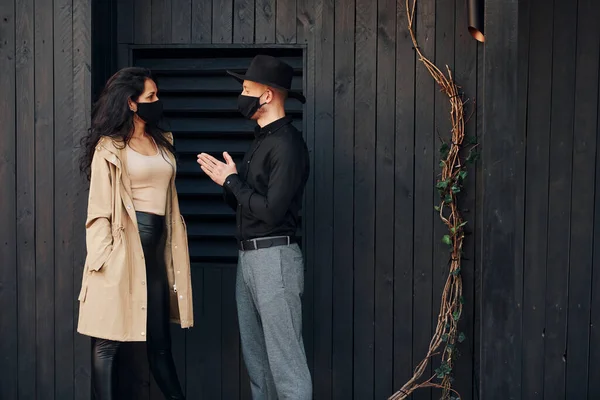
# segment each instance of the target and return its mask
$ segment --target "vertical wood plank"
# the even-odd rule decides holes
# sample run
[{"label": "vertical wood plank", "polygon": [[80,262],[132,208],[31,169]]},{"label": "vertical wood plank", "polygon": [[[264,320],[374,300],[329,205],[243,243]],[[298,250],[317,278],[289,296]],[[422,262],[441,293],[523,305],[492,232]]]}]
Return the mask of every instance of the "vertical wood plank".
[{"label": "vertical wood plank", "polygon": [[[516,204],[517,190],[515,180],[523,171],[516,171],[517,161],[516,151],[519,146],[518,112],[515,100],[518,94],[517,76],[518,58],[518,2],[513,1],[487,0],[486,5],[486,46],[484,64],[484,103],[486,118],[483,122],[482,154],[483,182],[482,230],[485,234],[481,251],[482,271],[481,342],[481,375],[480,398],[508,398],[521,388],[521,312],[517,293],[522,285],[520,266],[515,263],[515,231],[522,222],[517,220]],[[498,329],[496,321],[503,321],[503,329]],[[493,112],[494,118],[489,117]]]},{"label": "vertical wood plank", "polygon": [[[439,195],[434,188],[429,205],[429,210],[433,215],[433,243],[432,288],[432,326],[431,335],[433,335],[437,326],[442,294],[449,272],[449,246],[442,242],[442,237],[448,233],[448,228],[441,220],[438,212],[432,209],[434,205],[439,205]],[[437,0],[435,8],[435,31],[433,39],[435,43],[435,63],[445,72],[448,65],[454,73],[454,43],[455,11],[456,5],[454,0]],[[443,142],[447,143],[451,141],[452,123],[450,117],[450,108],[448,96],[439,90],[439,86],[436,82],[434,94],[434,143],[432,184],[435,188],[435,183],[441,174],[440,159],[440,150]],[[433,369],[438,368],[441,363],[441,356],[436,356],[431,359],[431,365]],[[439,391],[435,390],[432,398],[436,397]]]},{"label": "vertical wood plank", "polygon": [[36,201],[35,211],[36,221],[36,339],[37,356],[36,375],[38,393],[43,393],[45,398],[54,399],[55,354],[54,349],[55,338],[54,331],[55,312],[54,271],[54,154],[47,149],[54,149],[54,134],[53,117],[54,101],[53,90],[54,86],[53,75],[53,17],[53,0],[38,0],[35,4],[35,70],[36,156],[36,177],[35,181]]},{"label": "vertical wood plank", "polygon": [[566,350],[569,261],[569,253],[571,193],[574,105],[575,68],[576,43],[577,9],[570,4],[558,1],[554,3],[554,23],[552,77],[552,99],[550,141],[550,166],[548,218],[548,241],[546,287],[546,330],[544,390],[546,395],[565,397]]},{"label": "vertical wood plank", "polygon": [[[333,235],[333,191],[334,179],[333,175],[334,123],[333,115],[334,111],[334,54],[334,31],[332,21],[334,14],[334,2],[330,0],[315,0],[316,15],[315,52],[315,97],[314,170],[315,216],[314,235],[315,251],[314,274],[314,329],[313,333],[314,347],[313,359],[314,363],[313,376],[314,398],[331,398],[332,318],[332,291]],[[257,17],[257,29],[259,21]],[[259,36],[257,31],[257,42]]]},{"label": "vertical wood plank", "polygon": [[222,291],[221,295],[222,313],[222,345],[221,368],[222,386],[221,399],[234,399],[239,398],[240,386],[240,364],[242,360],[240,357],[240,348],[236,301],[235,296],[236,272],[236,268],[224,268],[222,271]]},{"label": "vertical wood plank", "polygon": [[61,361],[56,364],[55,381],[55,394],[57,399],[72,398],[74,394],[73,385],[74,370],[73,361],[74,352],[73,343],[74,331],[73,282],[73,245],[72,240],[74,201],[72,180],[63,178],[72,175],[73,119],[73,25],[72,0],[54,0],[54,121],[55,136],[54,145],[54,170],[56,178],[54,182],[54,218],[56,222],[54,226],[55,248],[54,266],[56,266],[54,278],[55,296],[54,344],[56,355]]},{"label": "vertical wood plank", "polygon": [[213,10],[212,39],[212,43],[224,44],[227,43],[232,43],[233,33],[233,0],[213,0],[213,5],[212,12]]},{"label": "vertical wood plank", "polygon": [[203,398],[203,383],[207,379],[203,372],[206,359],[204,340],[204,330],[208,329],[205,310],[204,291],[204,270],[201,268],[192,268],[192,286],[194,289],[194,294],[193,299],[195,327],[191,329],[187,333],[187,344],[186,349],[187,353],[186,360],[186,398],[193,399],[199,399]]},{"label": "vertical wood plank", "polygon": [[191,43],[192,21],[192,0],[172,0],[172,21],[171,25],[172,29],[172,43]]},{"label": "vertical wood plank", "polygon": [[35,370],[36,360],[35,337],[35,197],[34,187],[35,177],[35,139],[34,134],[35,119],[34,106],[35,102],[34,91],[34,13],[33,0],[16,1],[16,98],[20,99],[16,112],[16,158],[17,186],[16,190],[17,202],[16,216],[17,220],[17,261],[18,313],[18,372],[18,398],[35,398],[36,383],[35,375],[30,372]]},{"label": "vertical wood plank", "polygon": [[222,385],[222,358],[221,360],[222,348],[221,338],[222,328],[221,322],[222,318],[221,293],[222,282],[220,269],[216,268],[206,268],[204,272],[204,300],[207,324],[202,327],[204,331],[204,343],[206,355],[206,360],[202,372],[202,376],[205,381],[203,398],[210,399],[216,399],[221,397]]},{"label": "vertical wood plank", "polygon": [[276,11],[276,43],[295,44],[296,42],[296,13],[297,9],[296,0],[277,0]]},{"label": "vertical wood plank", "polygon": [[552,67],[553,8],[544,6],[546,3],[541,0],[533,0],[532,7],[536,12],[532,13],[530,21],[531,41],[536,45],[530,46],[529,69],[529,90],[527,132],[527,173],[525,223],[525,258],[524,285],[527,289],[524,293],[523,316],[523,351],[524,361],[522,398],[541,399],[544,395],[544,350],[546,295],[545,296],[548,226],[548,200],[549,158],[549,143],[551,119],[551,89]]},{"label": "vertical wood plank", "polygon": [[134,40],[135,44],[150,44],[153,40],[152,2],[148,0],[134,0]]},{"label": "vertical wood plank", "polygon": [[415,118],[415,67],[420,67],[415,60],[415,54],[407,25],[406,7],[403,2],[396,2],[396,79],[395,134],[394,217],[394,382],[394,390],[398,390],[412,375],[414,366],[412,357],[413,329],[413,259],[414,204]]},{"label": "vertical wood plank", "polygon": [[387,398],[393,391],[393,321],[394,243],[394,199],[395,189],[394,184],[395,162],[395,99],[396,25],[395,0],[379,0],[377,8],[377,66],[376,95],[376,144],[375,219],[375,299],[374,368],[374,398]]},{"label": "vertical wood plank", "polygon": [[134,0],[117,0],[117,43],[128,43],[130,44],[134,42],[134,30],[135,26],[134,21]]},{"label": "vertical wood plank", "polygon": [[192,43],[211,43],[212,33],[212,1],[204,0],[192,0]]},{"label": "vertical wood plank", "polygon": [[[85,224],[87,201],[87,179],[79,171],[79,159],[82,150],[80,146],[81,138],[87,134],[87,130],[90,125],[91,105],[91,18],[91,0],[73,0],[73,28],[76,33],[73,38],[73,136],[74,145],[71,158],[74,172],[73,182],[75,197],[74,224],[73,228],[74,276],[73,281],[75,295],[80,291],[86,253],[85,238]],[[75,333],[74,342],[74,387],[76,400],[86,400],[90,398],[91,354],[91,345],[88,337]],[[79,303],[76,296],[71,300],[75,305],[75,315],[78,315]]]},{"label": "vertical wood plank", "polygon": [[18,370],[19,355],[17,351],[18,336],[17,279],[17,226],[16,221],[17,201],[16,192],[17,188],[16,177],[16,133],[15,114],[16,110],[15,59],[15,3],[10,1],[0,3],[0,68],[3,72],[0,76],[0,121],[4,131],[0,138],[0,179],[4,192],[0,206],[0,218],[3,222],[0,226],[0,272],[0,303],[5,306],[0,314],[0,330],[3,338],[0,342],[0,358],[3,372],[2,383],[0,387],[0,397],[9,399],[18,398]]},{"label": "vertical wood plank", "polygon": [[315,0],[299,0],[298,4],[305,18],[301,31],[303,36],[308,44],[304,51],[303,58],[304,66],[302,80],[303,91],[307,101],[304,107],[303,122],[303,136],[309,152],[310,174],[305,188],[304,197],[302,226],[303,232],[303,254],[305,258],[303,306],[302,312],[303,316],[303,337],[308,366],[313,377],[314,321],[314,292],[315,246],[315,162],[315,70],[316,38],[314,34],[315,26]]},{"label": "vertical wood plank", "polygon": [[[275,26],[276,18],[275,14],[276,10],[276,0],[255,0],[256,7],[255,12],[255,42],[258,44],[262,44],[275,43]],[[317,17],[319,14],[317,10]]]},{"label": "vertical wood plank", "polygon": [[[464,342],[459,345],[460,356],[454,369],[455,387],[464,400],[476,398],[473,393],[476,386],[474,382],[474,360],[477,356],[475,345],[475,307],[478,300],[475,296],[476,275],[474,270],[477,266],[475,259],[475,253],[477,238],[475,234],[478,221],[476,220],[477,198],[477,177],[478,164],[468,167],[468,175],[465,181],[465,187],[460,200],[463,211],[463,217],[468,223],[466,227],[469,234],[463,244],[464,259],[462,261],[463,296],[465,300],[463,307],[463,312],[459,325],[459,330],[465,333],[466,338]],[[455,35],[454,78],[461,87],[466,105],[466,114],[472,117],[465,127],[465,136],[470,137],[477,137],[477,116],[476,112],[477,84],[477,42],[472,38],[467,29],[467,21],[466,4],[456,1],[455,10]]]},{"label": "vertical wood plank", "polygon": [[[438,239],[433,237],[434,214],[431,203],[434,196],[434,175],[435,147],[436,139],[434,121],[434,97],[436,90],[436,84],[423,64],[419,62],[416,67],[415,104],[415,122],[414,171],[415,176],[414,189],[415,202],[414,211],[414,218],[419,227],[414,229],[414,264],[413,329],[415,333],[412,348],[414,365],[418,363],[426,356],[431,336],[433,312],[432,293],[432,285],[433,241]],[[416,16],[417,39],[422,50],[427,57],[433,59],[435,55],[435,2],[431,0],[420,0]],[[415,392],[414,396],[415,400],[430,399],[432,390],[426,389]],[[432,370],[431,363],[424,372],[425,376],[431,376]]]},{"label": "vertical wood plank", "polygon": [[[600,380],[594,377],[600,376],[600,364],[596,360],[600,359],[600,241],[596,239],[600,238],[600,190],[600,161],[597,156],[595,168],[595,186],[594,209],[594,239],[591,289],[590,333],[589,342],[590,347],[588,361],[588,395],[597,396],[600,392]],[[597,113],[596,138],[600,133],[600,103],[597,108]],[[600,154],[600,140],[596,140],[596,155]],[[600,4],[596,3],[594,13],[600,15]],[[596,90],[600,91],[600,82]]]},{"label": "vertical wood plank", "polygon": [[[332,395],[327,396],[323,392],[323,398],[352,398],[353,394],[353,339],[354,322],[353,301],[354,279],[353,275],[354,255],[352,250],[354,239],[353,231],[354,223],[353,199],[354,195],[354,118],[350,117],[354,112],[354,68],[355,0],[336,0],[335,11],[334,75],[335,79],[334,106],[334,165],[333,246],[333,324],[332,365],[333,369],[332,384]],[[322,310],[318,304],[316,310]]]},{"label": "vertical wood plank", "polygon": [[255,4],[254,0],[234,0],[233,19],[234,17],[233,28],[233,43],[252,43],[254,40],[254,16]]},{"label": "vertical wood plank", "polygon": [[354,269],[355,277],[354,288],[355,292],[354,315],[354,397],[362,399],[372,398],[374,386],[374,310],[375,302],[373,265],[375,261],[375,179],[376,165],[375,161],[376,151],[376,106],[377,90],[375,77],[377,70],[377,10],[370,0],[356,0],[355,93],[355,111],[354,170]]},{"label": "vertical wood plank", "polygon": [[[164,44],[172,42],[172,0],[151,0],[151,5],[152,9],[151,14],[151,40],[153,44]],[[145,7],[149,7],[148,1],[146,3]]]},{"label": "vertical wood plank", "polygon": [[589,90],[598,87],[598,78],[600,51],[600,31],[598,21],[600,8],[594,0],[579,0],[578,6],[576,68],[573,140],[572,194],[571,207],[570,270],[568,296],[568,335],[567,340],[568,358],[566,374],[566,398],[583,398],[596,397],[599,393],[588,393],[588,358],[590,353],[589,340],[592,271],[593,267],[593,242],[594,185],[596,157],[598,98],[598,90]]}]

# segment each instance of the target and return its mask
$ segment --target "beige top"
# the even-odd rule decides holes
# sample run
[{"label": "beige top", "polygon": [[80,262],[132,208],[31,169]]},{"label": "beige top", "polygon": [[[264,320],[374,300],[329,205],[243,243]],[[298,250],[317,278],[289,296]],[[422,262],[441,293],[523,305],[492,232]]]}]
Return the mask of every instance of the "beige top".
[{"label": "beige top", "polygon": [[173,174],[173,167],[162,150],[157,149],[157,154],[150,156],[143,155],[137,152],[127,145],[127,170],[131,182],[132,202],[136,211],[144,212],[162,216],[165,215],[168,188]]}]

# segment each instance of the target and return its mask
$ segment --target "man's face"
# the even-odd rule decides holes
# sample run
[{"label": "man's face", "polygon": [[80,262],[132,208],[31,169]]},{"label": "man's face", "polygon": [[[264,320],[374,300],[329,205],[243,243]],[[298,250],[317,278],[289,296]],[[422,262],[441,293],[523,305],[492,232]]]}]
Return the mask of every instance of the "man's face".
[{"label": "man's face", "polygon": [[[272,97],[270,94],[269,88],[265,85],[251,81],[243,81],[242,95],[254,97],[259,98],[259,102],[262,106],[263,103],[268,103]],[[265,107],[269,104],[265,104],[260,108],[259,108],[251,118],[253,120],[258,120],[262,114],[266,111]]]}]

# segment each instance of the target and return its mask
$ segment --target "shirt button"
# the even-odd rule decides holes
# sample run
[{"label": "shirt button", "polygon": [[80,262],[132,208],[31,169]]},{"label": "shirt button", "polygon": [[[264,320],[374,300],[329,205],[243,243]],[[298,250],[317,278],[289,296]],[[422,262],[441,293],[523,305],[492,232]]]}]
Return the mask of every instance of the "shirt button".
[{"label": "shirt button", "polygon": [[247,162],[249,165],[250,161],[250,160],[248,160]]}]

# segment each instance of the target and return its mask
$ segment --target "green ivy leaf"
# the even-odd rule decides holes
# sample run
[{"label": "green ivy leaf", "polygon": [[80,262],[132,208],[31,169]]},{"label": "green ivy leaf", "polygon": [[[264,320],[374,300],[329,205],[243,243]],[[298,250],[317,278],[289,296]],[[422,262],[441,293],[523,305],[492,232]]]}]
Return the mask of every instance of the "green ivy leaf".
[{"label": "green ivy leaf", "polygon": [[445,162],[443,161],[441,161],[439,165],[442,169],[445,165]]},{"label": "green ivy leaf", "polygon": [[441,338],[443,342],[447,342],[448,338],[448,334],[443,334]]},{"label": "green ivy leaf", "polygon": [[472,145],[477,144],[477,138],[474,136],[468,136],[467,139],[467,143],[468,145]]},{"label": "green ivy leaf", "polygon": [[462,180],[466,179],[466,178],[468,174],[469,173],[465,170],[461,170],[459,173],[459,178]]},{"label": "green ivy leaf", "polygon": [[442,239],[443,243],[445,243],[447,245],[451,245],[452,243],[451,237],[448,235],[444,235]]},{"label": "green ivy leaf", "polygon": [[454,276],[458,276],[460,273],[461,269],[459,266],[458,268],[453,271],[452,270],[452,275]]},{"label": "green ivy leaf", "polygon": [[463,296],[460,296],[459,299],[460,304],[464,304],[465,302],[465,300]]},{"label": "green ivy leaf", "polygon": [[444,202],[448,204],[452,203],[452,195],[448,194],[447,194],[444,199]]},{"label": "green ivy leaf", "polygon": [[439,153],[440,151],[440,156],[442,159],[446,159],[449,153],[450,148],[448,144],[447,143],[443,143],[440,148]]},{"label": "green ivy leaf", "polygon": [[468,222],[469,221],[464,221],[457,227],[461,228],[465,226]]},{"label": "green ivy leaf", "polygon": [[455,310],[453,313],[453,317],[454,321],[458,321],[460,318],[460,314],[458,310]]},{"label": "green ivy leaf", "polygon": [[459,343],[465,342],[463,341],[466,340],[466,337],[464,333],[462,332],[460,332],[460,333],[457,340],[458,340]]},{"label": "green ivy leaf", "polygon": [[445,190],[448,186],[449,183],[448,180],[443,180],[445,181],[440,181],[436,184],[436,188],[441,190]]},{"label": "green ivy leaf", "polygon": [[451,191],[455,194],[459,193],[461,191],[460,187],[459,187],[455,185],[454,185],[451,187]]},{"label": "green ivy leaf", "polygon": [[436,206],[438,205],[434,206],[434,209],[439,212],[440,210],[440,206]]}]

